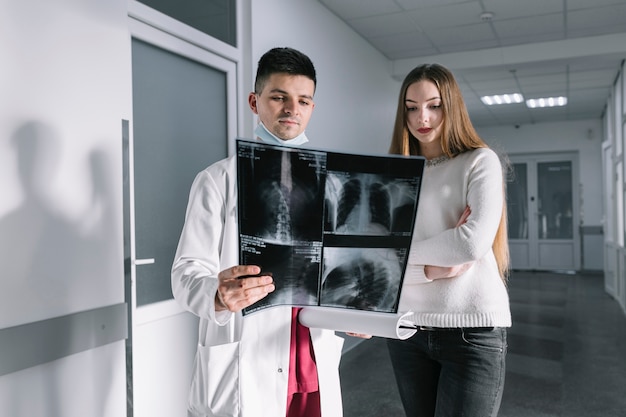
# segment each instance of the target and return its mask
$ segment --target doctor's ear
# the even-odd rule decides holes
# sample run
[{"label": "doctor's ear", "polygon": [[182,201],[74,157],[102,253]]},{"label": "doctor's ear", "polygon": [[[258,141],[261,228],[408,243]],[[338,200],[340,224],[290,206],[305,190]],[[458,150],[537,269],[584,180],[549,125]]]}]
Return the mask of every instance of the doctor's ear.
[{"label": "doctor's ear", "polygon": [[258,114],[257,103],[257,95],[255,92],[251,92],[250,94],[249,92],[248,100],[249,106],[252,111],[254,114]]}]

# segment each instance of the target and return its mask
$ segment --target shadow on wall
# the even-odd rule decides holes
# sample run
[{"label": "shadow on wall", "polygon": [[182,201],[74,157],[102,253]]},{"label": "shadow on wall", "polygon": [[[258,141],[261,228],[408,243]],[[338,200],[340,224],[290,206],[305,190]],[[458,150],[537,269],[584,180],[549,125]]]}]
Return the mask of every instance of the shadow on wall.
[{"label": "shadow on wall", "polygon": [[[20,126],[9,140],[15,152],[22,199],[20,205],[0,219],[0,263],[2,270],[0,285],[0,329],[37,321],[106,305],[117,286],[111,284],[111,279],[124,279],[116,273],[117,252],[122,237],[116,219],[109,161],[105,153],[95,150],[88,157],[91,191],[88,207],[81,216],[70,216],[59,209],[58,199],[74,193],[55,193],[55,177],[58,173],[62,142],[50,126],[33,120]],[[79,358],[81,371],[76,380],[68,379],[67,368],[51,365],[37,371],[15,374],[9,377],[7,397],[10,403],[0,405],[0,415],[42,415],[57,416],[68,415],[68,410],[84,410],[87,415],[104,415],[113,372],[111,361],[115,350],[105,347],[102,354],[85,353]],[[64,328],[50,342],[70,352],[74,339],[80,337],[76,329]],[[70,386],[78,389],[71,404],[65,401]],[[5,379],[0,386],[5,386]]]}]

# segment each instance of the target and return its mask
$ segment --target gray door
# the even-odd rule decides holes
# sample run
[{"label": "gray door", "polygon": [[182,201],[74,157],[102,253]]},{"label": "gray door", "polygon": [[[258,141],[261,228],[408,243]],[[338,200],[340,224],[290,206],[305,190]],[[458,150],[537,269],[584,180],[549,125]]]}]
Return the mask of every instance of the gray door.
[{"label": "gray door", "polygon": [[132,364],[129,370],[129,385],[132,389],[132,404],[135,417],[158,415],[178,416],[184,414],[197,338],[197,318],[181,309],[171,295],[170,271],[183,223],[191,184],[196,174],[212,163],[227,156],[229,145],[236,136],[236,64],[169,34],[155,31],[150,26],[136,25],[133,29],[132,54],[133,106],[132,137],[130,149],[131,169],[130,191],[131,211],[131,277],[132,333],[129,339]]},{"label": "gray door", "polygon": [[218,70],[139,40],[134,39],[132,45],[133,61],[133,102],[135,233],[136,257],[142,266],[137,269],[137,305],[140,306],[172,298],[170,283],[170,271],[179,236],[182,228],[190,186],[196,174],[213,162],[226,157],[228,138],[227,134],[226,75],[223,71]]},{"label": "gray door", "polygon": [[507,196],[511,260],[513,269],[548,270],[579,270],[580,266],[579,207],[578,188],[573,185],[578,183],[577,159],[574,154],[555,154],[553,155],[532,155],[511,157],[512,173],[507,189]]}]

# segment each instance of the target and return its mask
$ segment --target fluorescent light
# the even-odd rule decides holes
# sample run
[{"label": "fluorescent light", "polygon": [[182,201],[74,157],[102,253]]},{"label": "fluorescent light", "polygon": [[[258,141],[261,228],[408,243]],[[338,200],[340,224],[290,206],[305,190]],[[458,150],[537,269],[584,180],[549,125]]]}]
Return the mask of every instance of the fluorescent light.
[{"label": "fluorescent light", "polygon": [[520,103],[524,101],[523,95],[516,93],[511,94],[506,94],[489,96],[485,96],[481,97],[481,101],[486,105],[490,106],[492,105],[509,104],[513,104]]},{"label": "fluorescent light", "polygon": [[548,97],[544,98],[530,99],[526,100],[526,104],[528,108],[546,107],[565,106],[567,103],[567,97],[560,96],[558,97]]}]

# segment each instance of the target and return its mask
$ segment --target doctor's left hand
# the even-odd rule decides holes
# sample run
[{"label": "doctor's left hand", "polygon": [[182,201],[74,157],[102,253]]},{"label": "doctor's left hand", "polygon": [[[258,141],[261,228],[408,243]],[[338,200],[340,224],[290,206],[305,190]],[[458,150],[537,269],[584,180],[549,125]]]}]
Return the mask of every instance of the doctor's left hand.
[{"label": "doctor's left hand", "polygon": [[232,312],[236,312],[253,304],[275,290],[272,276],[261,274],[260,267],[253,265],[239,265],[221,271],[218,275],[219,282],[215,298],[215,307],[216,311],[228,310]]}]

